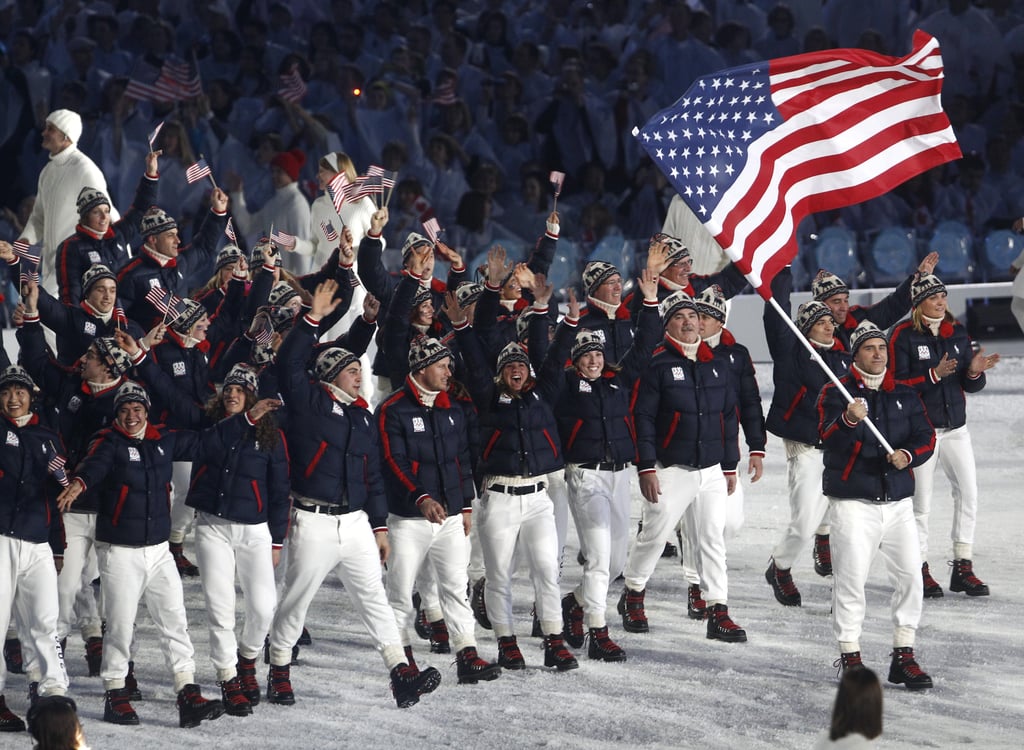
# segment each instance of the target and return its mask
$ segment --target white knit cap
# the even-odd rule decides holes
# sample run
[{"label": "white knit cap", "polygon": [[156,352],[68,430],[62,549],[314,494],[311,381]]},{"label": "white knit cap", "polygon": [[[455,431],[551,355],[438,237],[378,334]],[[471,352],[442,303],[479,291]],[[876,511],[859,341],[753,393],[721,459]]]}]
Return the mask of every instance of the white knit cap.
[{"label": "white knit cap", "polygon": [[50,113],[46,118],[46,122],[50,123],[59,130],[64,133],[73,144],[77,144],[82,134],[83,127],[80,115],[70,110],[64,109],[59,109]]}]

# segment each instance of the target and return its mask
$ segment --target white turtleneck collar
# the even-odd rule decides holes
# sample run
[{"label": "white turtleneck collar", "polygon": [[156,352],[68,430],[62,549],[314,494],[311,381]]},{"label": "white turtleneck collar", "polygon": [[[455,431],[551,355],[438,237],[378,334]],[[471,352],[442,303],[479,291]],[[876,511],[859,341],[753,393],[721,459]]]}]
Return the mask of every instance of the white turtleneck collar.
[{"label": "white turtleneck collar", "polygon": [[49,160],[55,163],[62,163],[68,161],[78,150],[76,144],[72,143],[58,153],[49,155]]},{"label": "white turtleneck collar", "polygon": [[120,378],[107,382],[85,381],[88,387],[93,394],[109,390],[119,384]]},{"label": "white turtleneck collar", "polygon": [[665,337],[674,344],[681,350],[685,357],[695,362],[697,358],[697,354],[700,344],[700,340],[691,344],[686,343],[672,337],[666,333]]},{"label": "white turtleneck collar", "polygon": [[719,332],[702,340],[712,349],[716,348],[721,342],[722,334],[722,330],[719,330]]},{"label": "white turtleneck collar", "polygon": [[25,426],[32,420],[33,415],[30,411],[28,414],[18,417],[11,418],[14,423],[20,428]]},{"label": "white turtleneck collar", "polygon": [[434,406],[435,401],[440,392],[427,389],[419,380],[410,375],[410,378],[416,387],[419,399],[423,406],[430,408]]},{"label": "white turtleneck collar", "polygon": [[141,429],[135,433],[129,435],[129,437],[135,440],[143,440],[148,427],[148,420],[143,423]]},{"label": "white turtleneck collar", "polygon": [[674,281],[668,279],[663,276],[659,279],[659,283],[665,288],[673,292],[682,290],[687,287]]},{"label": "white turtleneck collar", "polygon": [[99,311],[86,300],[82,303],[86,306],[87,311],[91,316],[102,320],[104,324],[109,323],[113,313],[113,309],[105,313]]},{"label": "white turtleneck collar", "polygon": [[878,390],[880,387],[884,378],[885,372],[883,372],[877,375],[868,374],[855,364],[852,366],[860,376],[864,383],[870,390]]},{"label": "white turtleneck collar", "polygon": [[169,263],[176,260],[176,258],[171,256],[160,253],[148,245],[143,245],[143,251],[162,267],[164,267]]},{"label": "white turtleneck collar", "polygon": [[587,299],[589,305],[590,304],[604,312],[609,319],[615,319],[618,308],[618,305],[615,305],[601,301],[589,295]]},{"label": "white turtleneck collar", "polygon": [[938,336],[939,330],[944,318],[932,318],[922,314],[921,318],[924,323],[930,330],[933,335]]},{"label": "white turtleneck collar", "polygon": [[329,382],[322,381],[336,400],[337,400],[347,405],[353,404],[355,398],[340,388]]},{"label": "white turtleneck collar", "polygon": [[831,350],[834,345],[834,339],[828,343],[823,343],[816,340],[808,336],[808,340],[816,349],[824,351]]}]

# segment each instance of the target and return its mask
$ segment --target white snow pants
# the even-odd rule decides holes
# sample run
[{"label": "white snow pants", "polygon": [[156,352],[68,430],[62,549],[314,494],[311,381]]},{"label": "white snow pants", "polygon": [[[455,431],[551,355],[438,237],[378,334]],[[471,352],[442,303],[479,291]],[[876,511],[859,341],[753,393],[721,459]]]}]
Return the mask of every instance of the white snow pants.
[{"label": "white snow pants", "polygon": [[[195,547],[209,626],[211,657],[221,682],[236,677],[237,654],[252,659],[259,654],[272,621],[277,601],[270,531],[266,523],[248,524],[237,523],[199,511],[196,526]],[[235,581],[236,573],[244,598],[245,619],[240,640],[235,638],[236,602]]]},{"label": "white snow pants", "polygon": [[728,497],[726,480],[720,465],[701,469],[679,466],[664,467],[658,464],[657,473],[662,493],[657,503],[645,502],[643,508],[643,527],[630,552],[625,571],[625,586],[634,591],[644,590],[670,537],[689,506],[694,504],[694,519],[698,542],[701,578],[706,589],[705,598],[709,606],[720,603],[727,604],[728,586],[724,532],[727,513]]},{"label": "white snow pants", "polygon": [[382,579],[379,552],[366,512],[360,510],[334,516],[293,508],[288,546],[289,558],[283,592],[273,622],[270,635],[270,664],[281,666],[290,664],[292,647],[300,637],[308,609],[319,588],[329,573],[336,572],[351,600],[358,616],[374,642],[388,669],[406,662],[393,610],[389,606]]},{"label": "white snow pants", "polygon": [[84,513],[68,512],[63,517],[65,536],[65,545],[63,566],[58,578],[59,617],[57,627],[58,638],[63,639],[69,635],[76,621],[83,639],[102,636],[101,618],[92,585],[96,570],[95,557],[95,535],[97,512]]},{"label": "white snow pants", "polygon": [[634,472],[631,467],[617,471],[607,471],[581,468],[579,464],[570,464],[566,470],[569,504],[576,526],[581,548],[587,551],[581,583],[574,591],[577,601],[582,603],[586,628],[601,628],[606,626],[607,598],[611,577],[619,574],[625,566],[629,546],[631,497],[630,479]]},{"label": "white snow pants", "polygon": [[429,570],[434,579],[442,615],[448,626],[454,650],[476,645],[474,620],[467,596],[469,544],[464,530],[462,514],[449,515],[442,524],[432,523],[425,518],[409,518],[393,515],[388,517],[388,530],[391,547],[391,554],[388,561],[387,590],[388,600],[393,611],[403,647],[412,644],[409,632],[414,624],[416,613],[412,606],[413,586],[422,570]]},{"label": "white snow pants", "polygon": [[514,635],[512,607],[512,583],[517,540],[520,544],[520,553],[526,556],[534,589],[537,614],[545,634],[562,633],[562,619],[558,578],[558,543],[553,504],[543,484],[544,477],[537,477],[541,490],[519,495],[491,490],[489,477],[484,482],[485,490],[479,502],[478,524],[480,542],[485,562],[487,584],[485,590],[487,612],[497,638]]},{"label": "white snow pants", "polygon": [[865,587],[873,560],[878,551],[882,554],[893,589],[891,600],[891,615],[894,628],[893,647],[912,646],[922,610],[921,562],[912,505],[908,500],[886,503],[830,498],[832,524],[831,529],[831,546],[833,570],[833,629],[842,653],[860,651],[859,641],[865,614]]},{"label": "white snow pants", "polygon": [[[69,682],[56,632],[58,616],[57,577],[52,550],[49,544],[31,542],[8,536],[0,536],[0,633],[6,633],[14,608],[18,624],[23,630],[19,637],[27,636],[33,651],[33,661],[39,673],[30,675],[33,680],[39,682],[38,691],[40,696],[66,694]],[[6,678],[6,669],[0,667],[0,694],[2,694]]]},{"label": "white snow pants", "polygon": [[[973,545],[978,504],[977,472],[970,433],[965,425],[958,428],[937,428],[934,454],[922,465],[914,469],[915,487],[913,506],[919,536],[921,560],[928,561],[929,520],[934,492],[936,466],[940,466],[949,482],[954,505],[951,533],[953,545]],[[964,556],[970,559],[969,553]]]},{"label": "white snow pants", "polygon": [[175,692],[194,681],[194,650],[189,635],[181,580],[167,542],[141,547],[130,547],[97,541],[96,546],[102,584],[105,590],[103,605],[106,624],[101,672],[105,690],[124,688],[139,601],[144,595],[148,612],[161,634],[159,641],[167,666],[173,675]]},{"label": "white snow pants", "polygon": [[787,454],[787,474],[790,508],[790,522],[782,538],[771,551],[778,569],[789,570],[815,533],[829,534],[826,522],[829,506],[828,499],[822,494],[823,459],[821,450],[795,441],[783,440]]}]

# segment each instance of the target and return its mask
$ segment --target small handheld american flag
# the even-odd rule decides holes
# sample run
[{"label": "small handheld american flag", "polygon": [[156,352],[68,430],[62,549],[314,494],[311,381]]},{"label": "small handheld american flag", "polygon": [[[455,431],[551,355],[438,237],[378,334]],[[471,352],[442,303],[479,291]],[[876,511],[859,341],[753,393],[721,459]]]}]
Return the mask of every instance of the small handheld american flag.
[{"label": "small handheld american flag", "polygon": [[442,230],[437,219],[435,218],[431,218],[423,222],[423,228],[431,242],[436,245],[438,241],[438,238]]},{"label": "small handheld american flag", "polygon": [[64,467],[66,463],[66,458],[58,453],[52,441],[48,441],[47,444],[49,451],[52,455],[47,465],[47,471],[65,488],[70,484],[66,473]]},{"label": "small handheld american flag", "polygon": [[556,199],[559,196],[563,186],[565,177],[565,173],[557,171],[551,171],[550,173],[549,180],[552,185]]},{"label": "small handheld american flag", "polygon": [[20,261],[20,283],[23,284],[30,280],[34,281],[38,283],[39,279],[38,271],[40,260],[40,256],[31,252],[29,243],[21,241],[16,241],[12,243],[12,247],[14,254]]},{"label": "small handheld american flag", "polygon": [[274,332],[273,325],[267,315],[260,315],[258,326],[254,334],[253,339],[256,344],[264,346],[270,344]]},{"label": "small handheld american flag", "polygon": [[200,158],[197,162],[190,166],[186,171],[186,180],[190,185],[206,177],[212,177],[212,173],[208,164],[204,158]]},{"label": "small handheld american flag", "polygon": [[335,242],[339,239],[339,235],[330,221],[322,221],[320,224],[322,230],[327,241],[331,243]]},{"label": "small handheld american flag", "polygon": [[153,305],[162,315],[166,316],[171,306],[174,296],[171,292],[160,287],[154,287],[146,294],[145,299]]},{"label": "small handheld american flag", "polygon": [[230,216],[224,230],[226,236],[230,242],[235,243],[237,242],[236,234],[233,225],[233,221]]},{"label": "small handheld american flag", "polygon": [[287,101],[296,103],[302,100],[307,94],[308,88],[301,75],[298,69],[298,65],[293,65],[290,71],[286,74],[279,75],[281,86],[277,92],[278,96]]},{"label": "small handheld american flag", "polygon": [[296,237],[281,230],[272,231],[270,236],[271,242],[272,242],[286,249],[294,249],[296,244]]},{"label": "small handheld american flag", "polygon": [[347,176],[344,171],[340,171],[326,186],[326,191],[332,202],[335,208],[336,212],[340,213],[342,207],[349,199],[349,184]]},{"label": "small handheld american flag", "polygon": [[113,318],[116,327],[120,330],[126,330],[128,322],[126,315],[123,309],[120,305],[116,305],[113,310],[112,318]]},{"label": "small handheld american flag", "polygon": [[155,128],[147,137],[151,153],[154,149],[153,148],[155,141],[164,125],[162,120]]}]

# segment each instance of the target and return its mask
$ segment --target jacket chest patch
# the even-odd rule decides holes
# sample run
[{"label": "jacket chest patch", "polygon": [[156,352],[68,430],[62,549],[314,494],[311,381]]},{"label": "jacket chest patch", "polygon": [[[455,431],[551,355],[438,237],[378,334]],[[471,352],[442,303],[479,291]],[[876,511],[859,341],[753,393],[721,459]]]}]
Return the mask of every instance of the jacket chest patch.
[{"label": "jacket chest patch", "polygon": [[141,462],[141,456],[139,451],[136,447],[130,446],[128,448],[128,457],[130,462]]},{"label": "jacket chest patch", "polygon": [[927,360],[931,358],[931,352],[929,346],[923,344],[917,346],[917,353],[919,360]]},{"label": "jacket chest patch", "polygon": [[6,438],[6,445],[16,447],[20,445],[19,439],[17,435],[11,431],[8,431]]},{"label": "jacket chest patch", "polygon": [[512,400],[510,395],[505,394],[501,394],[503,395],[499,396],[498,403],[503,404],[511,404]]},{"label": "jacket chest patch", "polygon": [[72,396],[69,400],[67,406],[67,410],[72,413],[77,413],[80,407],[82,402],[79,396]]},{"label": "jacket chest patch", "polygon": [[88,335],[95,336],[97,329],[95,323],[91,321],[85,321],[83,327],[83,332]]},{"label": "jacket chest patch", "polygon": [[685,381],[685,373],[682,367],[678,366],[674,366],[671,368],[671,372],[673,380],[680,381]]},{"label": "jacket chest patch", "polygon": [[185,362],[181,361],[176,361],[172,363],[172,370],[174,376],[186,376],[186,366]]},{"label": "jacket chest patch", "polygon": [[591,393],[593,389],[588,381],[583,380],[579,381],[579,392],[584,393]]},{"label": "jacket chest patch", "polygon": [[344,411],[340,404],[335,401],[332,405],[332,414],[344,416]]},{"label": "jacket chest patch", "polygon": [[87,254],[91,264],[97,264],[101,262],[101,259],[99,253],[95,251],[89,251]]},{"label": "jacket chest patch", "polygon": [[598,329],[593,332],[600,338],[601,342],[606,342],[606,336],[605,331],[601,329]]},{"label": "jacket chest patch", "polygon": [[159,278],[148,278],[148,284],[150,288],[161,288],[161,283]]},{"label": "jacket chest patch", "polygon": [[412,417],[412,423],[413,431],[416,433],[420,433],[425,432],[425,426],[424,421],[422,417]]}]

